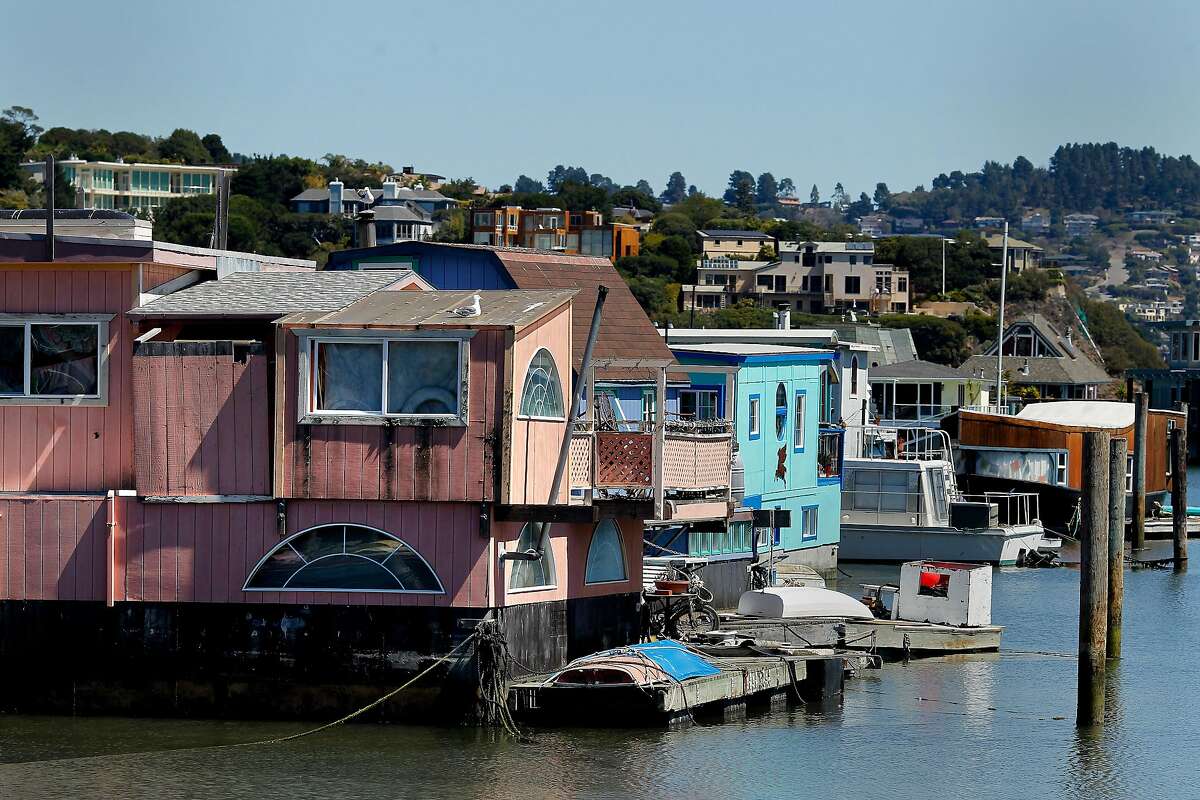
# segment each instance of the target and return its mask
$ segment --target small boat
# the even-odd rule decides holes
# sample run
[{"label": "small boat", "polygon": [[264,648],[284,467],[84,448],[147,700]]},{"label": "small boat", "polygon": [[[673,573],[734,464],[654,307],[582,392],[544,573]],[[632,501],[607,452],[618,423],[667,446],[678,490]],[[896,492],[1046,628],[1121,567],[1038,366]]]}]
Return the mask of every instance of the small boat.
[{"label": "small boat", "polygon": [[949,436],[940,429],[867,427],[863,435],[863,457],[844,460],[839,558],[846,561],[904,562],[927,559],[1012,566],[1041,563],[1062,544],[1058,538],[1047,536],[1038,516],[1038,497],[1035,493],[993,492],[967,496],[958,490]]}]

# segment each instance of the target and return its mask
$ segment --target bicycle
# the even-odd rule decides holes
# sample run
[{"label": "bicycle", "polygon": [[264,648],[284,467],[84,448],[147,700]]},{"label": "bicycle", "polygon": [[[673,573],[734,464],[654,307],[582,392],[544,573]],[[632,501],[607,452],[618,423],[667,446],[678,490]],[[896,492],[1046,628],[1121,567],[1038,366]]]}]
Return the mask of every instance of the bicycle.
[{"label": "bicycle", "polygon": [[652,637],[661,638],[683,639],[694,634],[709,632],[718,629],[720,622],[716,609],[712,604],[713,596],[698,573],[704,565],[669,564],[663,580],[687,582],[687,591],[679,593],[668,593],[643,591],[643,638],[648,640]]},{"label": "bicycle", "polygon": [[763,561],[756,561],[747,566],[747,578],[749,591],[759,591],[772,586],[771,576],[775,565],[786,558],[786,554],[781,554]]}]

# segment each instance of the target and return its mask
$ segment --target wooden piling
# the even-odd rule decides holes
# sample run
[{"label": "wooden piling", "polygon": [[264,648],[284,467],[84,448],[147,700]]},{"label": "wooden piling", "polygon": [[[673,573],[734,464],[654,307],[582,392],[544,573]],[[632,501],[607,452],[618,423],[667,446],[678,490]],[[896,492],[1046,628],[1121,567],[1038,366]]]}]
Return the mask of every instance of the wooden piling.
[{"label": "wooden piling", "polygon": [[1107,617],[1110,460],[1110,435],[1103,431],[1091,431],[1084,434],[1083,453],[1083,470],[1080,539],[1081,546],[1078,679],[1077,694],[1077,726],[1085,727],[1102,724],[1105,704],[1105,668]]},{"label": "wooden piling", "polygon": [[1173,555],[1175,570],[1179,572],[1187,571],[1187,549],[1187,459],[1188,451],[1186,427],[1177,427],[1172,430],[1170,439],[1172,464],[1172,493]]},{"label": "wooden piling", "polygon": [[1128,455],[1128,442],[1124,436],[1111,439],[1109,464],[1108,589],[1106,652],[1107,658],[1120,658],[1122,630],[1125,521],[1125,484],[1124,479]]},{"label": "wooden piling", "polygon": [[1135,407],[1134,436],[1133,492],[1131,522],[1131,546],[1134,551],[1143,550],[1145,545],[1146,494],[1145,487],[1145,473],[1148,399],[1146,393],[1139,391],[1134,396]]}]

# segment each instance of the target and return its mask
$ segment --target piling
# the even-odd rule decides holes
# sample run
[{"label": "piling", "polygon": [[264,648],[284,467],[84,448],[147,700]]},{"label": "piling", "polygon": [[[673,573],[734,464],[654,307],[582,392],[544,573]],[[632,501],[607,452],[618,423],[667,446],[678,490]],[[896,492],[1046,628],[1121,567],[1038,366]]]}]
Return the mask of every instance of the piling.
[{"label": "piling", "polygon": [[1079,642],[1077,701],[1077,726],[1083,727],[1097,725],[1103,722],[1105,699],[1105,668],[1107,619],[1110,459],[1110,435],[1105,431],[1092,431],[1084,434],[1083,453],[1083,488],[1080,539],[1081,544]]},{"label": "piling", "polygon": [[1180,572],[1187,571],[1187,516],[1187,459],[1188,449],[1186,433],[1186,427],[1177,427],[1171,430],[1170,455],[1172,459],[1172,504],[1173,556],[1175,571]]},{"label": "piling", "polygon": [[1146,393],[1139,391],[1134,395],[1135,409],[1134,434],[1133,495],[1131,527],[1132,549],[1136,551],[1145,549],[1145,521],[1146,515],[1145,468],[1146,452],[1148,399]]},{"label": "piling", "polygon": [[1120,658],[1122,629],[1125,520],[1125,489],[1123,477],[1125,473],[1128,454],[1128,441],[1124,436],[1113,438],[1110,444],[1109,477],[1108,573],[1106,658]]}]

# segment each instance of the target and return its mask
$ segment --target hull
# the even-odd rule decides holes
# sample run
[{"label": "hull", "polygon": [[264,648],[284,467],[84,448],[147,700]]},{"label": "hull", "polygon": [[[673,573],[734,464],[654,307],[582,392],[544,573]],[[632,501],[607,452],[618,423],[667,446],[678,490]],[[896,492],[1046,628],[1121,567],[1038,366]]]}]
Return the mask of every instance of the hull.
[{"label": "hull", "polygon": [[847,561],[862,561],[896,563],[920,560],[952,561],[1010,566],[1019,565],[1027,553],[1037,552],[1045,544],[1042,530],[1033,526],[997,529],[975,532],[961,531],[953,528],[894,526],[854,523],[842,523],[839,557]]}]

